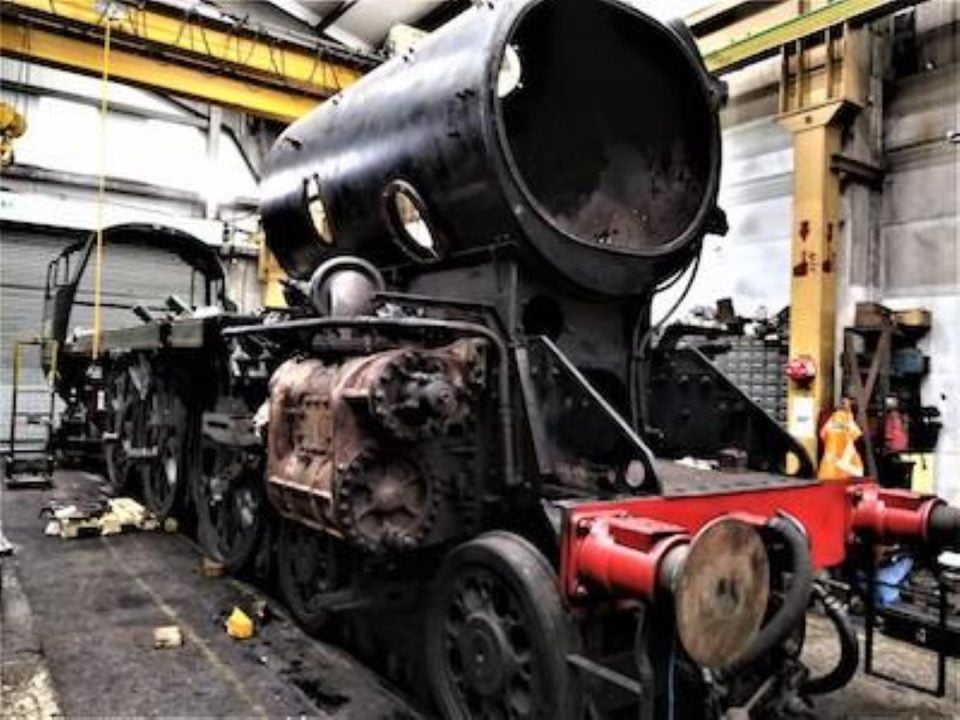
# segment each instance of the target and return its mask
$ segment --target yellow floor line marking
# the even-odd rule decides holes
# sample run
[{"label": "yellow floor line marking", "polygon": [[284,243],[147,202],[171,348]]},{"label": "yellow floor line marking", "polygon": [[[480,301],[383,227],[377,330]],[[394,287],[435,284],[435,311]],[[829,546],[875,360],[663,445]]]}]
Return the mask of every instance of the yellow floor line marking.
[{"label": "yellow floor line marking", "polygon": [[139,576],[128,570],[122,558],[107,540],[101,537],[100,541],[105,545],[110,553],[117,562],[117,566],[141,588],[148,595],[159,610],[170,620],[179,626],[189,641],[199,648],[215,671],[226,681],[231,685],[238,694],[251,708],[256,715],[265,719],[270,717],[265,709],[250,696],[241,680],[220,657],[192,627],[180,617],[176,610],[165,602],[153,589],[150,585]]}]

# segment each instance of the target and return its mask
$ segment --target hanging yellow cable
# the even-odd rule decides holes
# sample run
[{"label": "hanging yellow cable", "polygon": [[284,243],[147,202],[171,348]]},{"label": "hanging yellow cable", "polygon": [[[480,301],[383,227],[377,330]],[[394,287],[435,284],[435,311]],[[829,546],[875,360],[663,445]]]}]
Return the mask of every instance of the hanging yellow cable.
[{"label": "hanging yellow cable", "polygon": [[110,50],[111,36],[111,21],[108,8],[103,16],[105,24],[103,54],[103,63],[101,81],[98,194],[97,201],[95,269],[94,286],[94,328],[92,342],[92,356],[95,361],[99,358],[102,328],[101,311],[101,298],[104,220],[106,177],[107,129],[108,107]]}]

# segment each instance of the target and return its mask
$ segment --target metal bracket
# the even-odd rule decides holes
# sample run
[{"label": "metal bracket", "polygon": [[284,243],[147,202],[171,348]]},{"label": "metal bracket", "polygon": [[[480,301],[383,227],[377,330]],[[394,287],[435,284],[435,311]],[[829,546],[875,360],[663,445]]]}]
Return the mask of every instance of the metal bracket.
[{"label": "metal bracket", "polygon": [[642,686],[639,682],[622,673],[613,670],[582,655],[576,654],[569,654],[566,659],[569,665],[578,670],[616,686],[641,698],[645,696]]},{"label": "metal bracket", "polygon": [[832,154],[830,170],[838,174],[841,183],[853,181],[875,190],[881,190],[885,174],[885,169],[879,166],[859,160],[840,154]]}]

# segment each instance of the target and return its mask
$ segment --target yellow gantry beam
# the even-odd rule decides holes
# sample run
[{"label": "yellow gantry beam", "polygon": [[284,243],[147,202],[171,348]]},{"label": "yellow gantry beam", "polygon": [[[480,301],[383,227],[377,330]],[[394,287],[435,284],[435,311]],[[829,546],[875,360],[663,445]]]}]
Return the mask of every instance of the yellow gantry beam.
[{"label": "yellow gantry beam", "polygon": [[137,6],[96,0],[3,0],[0,10],[0,50],[3,54],[91,74],[101,73],[104,22],[112,23],[111,75],[117,79],[286,121],[297,119],[321,101],[357,81],[362,71],[301,48],[263,39],[239,28],[217,29],[190,17],[177,17],[153,11],[140,2]]},{"label": "yellow gantry beam", "polygon": [[[178,16],[158,11],[143,2],[127,4],[116,0],[2,0],[2,41],[0,49],[4,54],[56,65],[86,73],[100,73],[100,61],[83,46],[102,44],[103,25],[109,16],[119,68],[113,74],[120,79],[286,121],[296,119],[320,101],[355,82],[363,72],[345,64],[300,48],[263,38],[254,31],[237,26],[214,26],[191,15]],[[777,51],[784,45],[846,22],[862,22],[920,1],[909,0],[826,0],[804,13],[798,0],[783,0],[779,3],[734,3],[727,0],[726,10],[761,8],[755,23],[750,19],[699,38],[708,68],[715,72],[729,71]]]},{"label": "yellow gantry beam", "polygon": [[[289,122],[305,114],[321,101],[301,94],[264,87],[119,50],[112,48],[110,56],[110,72],[112,78],[179,95],[239,109],[253,114]],[[53,33],[0,20],[0,48],[3,54],[62,67],[86,74],[97,74],[103,66],[103,51],[100,46]]]},{"label": "yellow gantry beam", "polygon": [[[722,72],[734,70],[758,59],[776,54],[783,46],[822,32],[834,26],[846,23],[861,23],[918,3],[923,0],[834,0],[823,3],[806,12],[798,12],[803,5],[795,0],[791,2],[780,2],[781,6],[796,5],[798,11],[789,13],[789,19],[768,25],[746,21],[737,31],[722,30],[699,39],[706,64],[710,72]],[[750,5],[776,17],[777,3],[744,3],[740,6]]]}]

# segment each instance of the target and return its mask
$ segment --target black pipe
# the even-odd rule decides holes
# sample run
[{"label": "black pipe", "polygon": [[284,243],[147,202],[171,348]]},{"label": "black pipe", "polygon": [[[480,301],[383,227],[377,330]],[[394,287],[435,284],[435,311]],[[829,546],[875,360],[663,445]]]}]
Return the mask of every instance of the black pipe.
[{"label": "black pipe", "polygon": [[802,684],[800,690],[803,695],[816,695],[830,693],[847,685],[856,673],[859,665],[859,647],[857,635],[851,621],[840,600],[831,594],[819,583],[813,585],[813,596],[820,601],[828,618],[834,626],[840,643],[840,656],[835,666],[828,672],[821,676],[809,679]]},{"label": "black pipe", "polygon": [[783,603],[773,616],[762,628],[751,646],[727,669],[726,673],[731,675],[749,666],[770,652],[786,639],[804,619],[811,593],[813,578],[813,568],[806,536],[792,520],[782,516],[776,516],[767,523],[767,528],[779,535],[785,543],[791,555],[792,579],[783,599]]},{"label": "black pipe", "polygon": [[938,550],[947,549],[960,550],[960,508],[953,507],[948,505],[938,505],[931,513],[928,526],[928,541],[930,545]]},{"label": "black pipe", "polygon": [[314,32],[319,35],[323,33],[339,20],[357,4],[357,0],[342,0],[323,16],[319,23],[314,28]]}]

